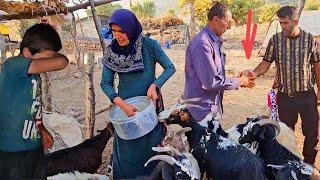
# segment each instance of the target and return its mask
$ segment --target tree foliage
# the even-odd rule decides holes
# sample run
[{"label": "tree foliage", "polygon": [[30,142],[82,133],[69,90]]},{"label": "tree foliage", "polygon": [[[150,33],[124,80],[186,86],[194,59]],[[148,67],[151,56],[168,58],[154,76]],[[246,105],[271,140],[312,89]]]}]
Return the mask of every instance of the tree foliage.
[{"label": "tree foliage", "polygon": [[266,4],[261,7],[257,10],[258,18],[259,23],[270,22],[276,13],[277,11],[281,6],[279,3],[274,3],[272,4]]},{"label": "tree foliage", "polygon": [[[259,0],[252,0],[248,1],[240,0],[222,0],[222,2],[228,5],[233,15],[233,17],[236,21],[236,23],[241,25],[246,23],[247,21],[247,13],[249,9],[252,9],[254,13],[255,11],[255,10],[259,8],[262,4],[263,3]],[[255,12],[254,15],[256,14]]]},{"label": "tree foliage", "polygon": [[168,10],[166,14],[167,16],[171,16],[175,17],[176,15],[175,10],[173,9],[168,9]]},{"label": "tree foliage", "polygon": [[[114,3],[108,3],[110,4],[106,4],[96,7],[96,11],[97,15],[111,16],[114,11],[118,9],[120,9],[123,7],[119,4]],[[90,9],[88,10],[87,11],[88,15],[91,16],[91,14],[92,14]]]},{"label": "tree foliage", "polygon": [[310,10],[320,10],[320,1],[318,0],[307,0],[305,6],[305,8],[303,9]]},{"label": "tree foliage", "polygon": [[221,2],[227,5],[232,13],[234,18],[235,19],[237,24],[243,24],[246,22],[248,9],[250,9],[250,8],[254,10],[259,8],[262,4],[260,0],[249,0],[251,1],[243,0],[179,0],[179,3],[180,7],[184,8],[184,12],[186,13],[190,13],[189,9],[188,8],[190,4],[190,3],[194,3],[195,9],[196,10],[195,15],[198,25],[202,26],[206,24],[207,18],[207,14],[212,5],[216,2]]},{"label": "tree foliage", "polygon": [[299,0],[265,0],[265,4],[272,4],[277,3],[281,5],[282,6],[287,5],[291,5],[298,6],[299,2]]},{"label": "tree foliage", "polygon": [[22,37],[23,37],[27,29],[28,29],[32,26],[39,22],[39,20],[35,19],[21,19],[20,22],[18,32],[21,38]]},{"label": "tree foliage", "polygon": [[197,22],[197,23],[199,26],[203,26],[206,24],[207,18],[207,14],[210,8],[214,3],[212,0],[179,0],[179,6],[183,8],[184,15],[185,14],[190,14],[190,4],[193,3],[195,8],[195,15]]},{"label": "tree foliage", "polygon": [[143,18],[151,18],[155,17],[156,9],[156,7],[154,1],[148,0],[146,0],[141,4],[138,2],[132,5],[131,9],[138,17]]}]

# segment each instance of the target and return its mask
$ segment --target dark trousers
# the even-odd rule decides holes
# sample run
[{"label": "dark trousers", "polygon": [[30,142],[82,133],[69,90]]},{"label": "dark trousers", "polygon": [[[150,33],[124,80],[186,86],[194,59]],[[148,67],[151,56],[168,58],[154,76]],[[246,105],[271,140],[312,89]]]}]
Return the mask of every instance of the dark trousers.
[{"label": "dark trousers", "polygon": [[46,179],[45,170],[44,157],[44,153],[42,148],[39,148],[39,149],[27,151],[15,152],[6,152],[0,151],[0,179],[13,180],[39,180]]},{"label": "dark trousers", "polygon": [[315,159],[317,155],[317,151],[314,148],[318,142],[317,137],[318,132],[319,116],[317,108],[317,98],[314,90],[296,93],[291,96],[287,94],[283,93],[278,93],[278,104],[279,116],[280,120],[293,130],[295,129],[295,125],[298,119],[298,114],[300,115],[302,122],[302,132],[305,137],[303,149],[304,162],[311,164],[315,163]]}]

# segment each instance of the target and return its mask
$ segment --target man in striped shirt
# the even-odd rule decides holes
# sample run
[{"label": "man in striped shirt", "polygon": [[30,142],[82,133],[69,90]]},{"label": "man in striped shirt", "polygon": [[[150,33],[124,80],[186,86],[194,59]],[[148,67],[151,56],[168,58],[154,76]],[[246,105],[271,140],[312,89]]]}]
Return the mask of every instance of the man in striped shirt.
[{"label": "man in striped shirt", "polygon": [[[299,114],[302,120],[302,130],[305,137],[303,151],[304,161],[310,164],[314,164],[317,153],[318,152],[314,149],[318,141],[317,138],[319,119],[317,107],[317,100],[319,103],[320,97],[319,89],[320,91],[320,53],[317,47],[317,43],[311,34],[301,29],[298,25],[299,17],[297,8],[292,6],[284,6],[278,10],[277,14],[282,30],[282,32],[276,34],[271,38],[267,47],[265,55],[262,62],[256,67],[252,73],[257,77],[265,73],[270,67],[273,61],[275,61],[277,71],[276,82],[278,82],[278,100],[279,116],[281,121],[287,124],[290,128],[294,130]],[[314,85],[316,79],[318,90],[317,96],[314,90]]]}]

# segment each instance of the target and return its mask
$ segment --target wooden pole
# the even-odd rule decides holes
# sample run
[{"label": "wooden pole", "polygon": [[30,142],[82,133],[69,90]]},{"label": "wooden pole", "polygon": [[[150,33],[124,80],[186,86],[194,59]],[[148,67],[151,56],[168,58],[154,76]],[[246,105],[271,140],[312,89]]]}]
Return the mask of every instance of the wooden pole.
[{"label": "wooden pole", "polygon": [[298,11],[299,19],[304,8],[306,1],[307,0],[300,0],[299,2]]},{"label": "wooden pole", "polygon": [[102,49],[103,54],[105,57],[105,52],[106,46],[104,42],[103,38],[100,32],[101,28],[101,25],[97,18],[95,7],[95,4],[93,0],[89,0],[89,1],[91,8],[92,15],[94,22],[98,35]]},{"label": "wooden pole", "polygon": [[5,36],[4,38],[1,34],[0,37],[0,67],[2,63],[6,57],[5,56],[6,45],[5,40]]},{"label": "wooden pole", "polygon": [[191,38],[195,35],[196,31],[196,24],[195,17],[196,11],[195,6],[193,1],[191,1],[190,4],[190,34]]},{"label": "wooden pole", "polygon": [[74,44],[75,60],[76,60],[77,68],[80,69],[81,69],[83,63],[81,61],[80,55],[80,51],[77,40],[77,27],[76,27],[77,25],[74,13],[72,13],[72,27],[71,31],[70,31],[73,38]]},{"label": "wooden pole", "polygon": [[52,101],[51,88],[50,73],[46,72],[48,73],[44,73],[43,78],[44,76],[44,82],[43,80],[44,84],[43,86],[45,101],[44,106],[44,110],[47,111],[51,112],[52,110]]},{"label": "wooden pole", "polygon": [[95,54],[91,53],[85,56],[85,136],[84,134],[85,139],[90,139],[93,135],[95,120],[95,97],[93,81],[94,69],[94,55]]}]

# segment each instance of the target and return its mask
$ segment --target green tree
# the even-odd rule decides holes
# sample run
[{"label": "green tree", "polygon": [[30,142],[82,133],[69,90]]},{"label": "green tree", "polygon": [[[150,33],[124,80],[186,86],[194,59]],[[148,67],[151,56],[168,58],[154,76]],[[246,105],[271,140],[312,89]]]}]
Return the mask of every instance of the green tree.
[{"label": "green tree", "polygon": [[[96,6],[96,11],[97,15],[111,16],[114,11],[118,9],[120,9],[123,7],[119,4],[114,3],[110,3],[108,4],[101,5],[97,7]],[[92,13],[90,9],[88,11],[87,9],[87,13],[90,17],[92,14]]]},{"label": "green tree", "polygon": [[39,22],[39,20],[33,19],[21,19],[20,22],[18,32],[21,38],[22,37],[23,37],[27,29],[34,25],[35,24]]},{"label": "green tree", "polygon": [[259,8],[263,3],[259,0],[249,0],[251,1],[245,0],[179,0],[179,6],[183,8],[185,13],[190,14],[192,15],[188,8],[193,4],[195,8],[195,16],[198,25],[203,26],[206,24],[207,18],[207,14],[212,5],[216,2],[221,2],[227,5],[232,13],[235,20],[236,20],[237,24],[243,24],[246,22],[248,9],[250,9],[254,10]]},{"label": "green tree", "polygon": [[[190,26],[192,27],[196,24],[203,27],[206,24],[207,20],[207,12],[208,12],[210,8],[214,3],[212,0],[179,0],[179,6],[183,9],[183,13],[191,16],[191,22]],[[194,23],[194,18],[197,21],[195,22]]]},{"label": "green tree", "polygon": [[175,10],[173,9],[169,9],[166,14],[166,15],[171,16],[176,16]]},{"label": "green tree", "polygon": [[146,0],[141,4],[138,2],[132,5],[132,7],[130,8],[138,17],[143,18],[151,18],[155,17],[156,9],[156,7],[154,1],[148,0]]},{"label": "green tree", "polygon": [[254,11],[264,4],[259,0],[252,0],[248,1],[240,0],[222,0],[222,2],[226,3],[230,8],[231,13],[232,11],[233,17],[236,21],[237,24],[241,25],[246,23],[247,21],[247,13],[249,9],[252,9],[254,18],[256,19],[256,11]]},{"label": "green tree", "polygon": [[257,14],[258,12],[258,19],[259,23],[270,22],[276,13],[277,11],[281,6],[279,3],[274,3],[272,4],[266,4],[260,8],[259,7]]},{"label": "green tree", "polygon": [[307,0],[305,6],[305,8],[303,9],[310,10],[320,10],[320,1],[318,0]]}]

